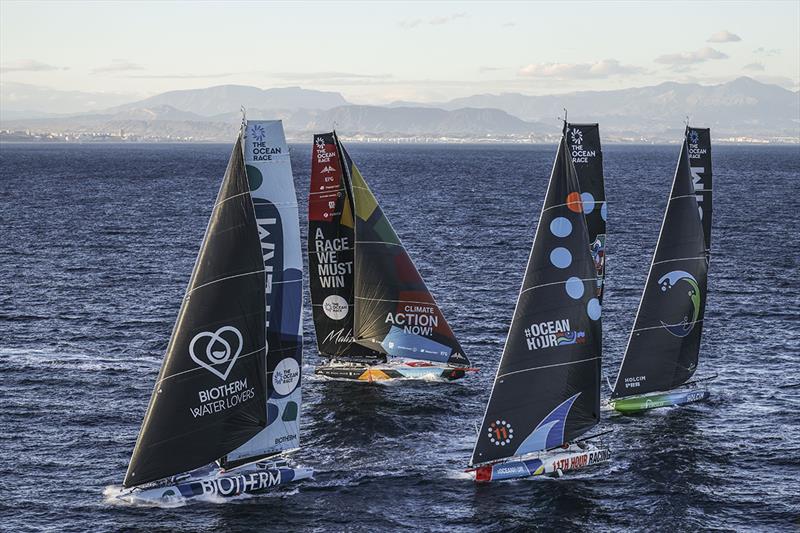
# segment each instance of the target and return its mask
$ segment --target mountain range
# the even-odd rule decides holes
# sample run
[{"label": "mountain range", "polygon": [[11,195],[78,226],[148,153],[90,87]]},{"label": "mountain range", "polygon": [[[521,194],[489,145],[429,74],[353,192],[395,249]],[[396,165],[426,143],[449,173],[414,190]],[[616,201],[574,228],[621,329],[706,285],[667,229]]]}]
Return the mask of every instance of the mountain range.
[{"label": "mountain range", "polygon": [[137,101],[114,106],[95,112],[55,115],[40,111],[27,111],[4,104],[0,118],[0,129],[76,137],[103,134],[140,140],[229,141],[239,127],[242,106],[249,117],[282,118],[289,140],[307,141],[311,133],[335,129],[344,137],[369,140],[466,141],[549,141],[561,131],[557,119],[567,107],[570,120],[577,122],[599,122],[605,139],[612,141],[658,142],[679,139],[686,116],[695,124],[709,126],[718,140],[744,138],[800,143],[800,97],[797,92],[744,77],[726,83],[711,85],[668,82],[653,86],[609,91],[586,91],[555,95],[532,96],[517,93],[483,94],[435,103],[396,102],[385,106],[352,105],[339,93],[294,87],[265,89],[247,86],[227,85],[191,90],[171,91]]}]

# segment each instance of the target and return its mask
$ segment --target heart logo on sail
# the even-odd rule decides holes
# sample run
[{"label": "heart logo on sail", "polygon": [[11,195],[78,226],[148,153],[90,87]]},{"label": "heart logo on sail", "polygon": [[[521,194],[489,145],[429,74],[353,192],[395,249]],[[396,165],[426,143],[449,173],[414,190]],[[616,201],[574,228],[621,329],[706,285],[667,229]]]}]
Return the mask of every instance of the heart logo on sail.
[{"label": "heart logo on sail", "polygon": [[[222,326],[214,332],[203,331],[194,336],[189,345],[189,354],[193,361],[225,381],[230,373],[242,349],[243,343],[243,338],[239,330],[231,326]],[[206,360],[199,358],[195,352],[196,342],[208,338],[205,351]],[[226,369],[221,373],[215,366],[228,363]],[[234,339],[236,344],[235,349],[230,344]],[[227,340],[223,335],[228,332]]]}]

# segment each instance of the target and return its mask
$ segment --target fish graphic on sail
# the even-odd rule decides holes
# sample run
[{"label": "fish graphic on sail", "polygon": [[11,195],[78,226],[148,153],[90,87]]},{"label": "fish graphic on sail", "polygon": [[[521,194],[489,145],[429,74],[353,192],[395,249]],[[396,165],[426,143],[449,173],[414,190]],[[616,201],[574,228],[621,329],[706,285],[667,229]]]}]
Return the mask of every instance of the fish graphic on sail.
[{"label": "fish graphic on sail", "polygon": [[[299,228],[291,169],[274,171],[253,160],[255,142],[283,149],[285,143],[281,122],[246,122],[236,141],[148,407],[118,499],[136,502],[170,501],[205,496],[232,496],[242,493],[259,493],[281,484],[313,476],[313,470],[293,466],[285,457],[260,462],[264,455],[297,446],[297,419],[299,415],[301,275]],[[280,161],[275,151],[269,160]]]},{"label": "fish graphic on sail", "polygon": [[596,292],[598,300],[602,303],[605,274],[605,265],[607,206],[605,194],[603,167],[603,160],[599,130],[599,125],[595,123],[587,124],[567,123],[567,140],[571,157],[577,173],[586,220],[590,246],[598,276]]},{"label": "fish graphic on sail", "polygon": [[[608,450],[586,443],[568,444],[595,426],[600,420],[601,306],[595,289],[597,278],[595,264],[587,243],[589,237],[578,180],[566,138],[562,135],[522,285],[487,407],[470,462],[479,482],[554,473],[606,461],[609,456]],[[558,452],[549,451],[563,446]]]},{"label": "fish graphic on sail", "polygon": [[331,377],[365,380],[435,376],[450,379],[463,377],[469,361],[434,299],[359,170],[335,133],[315,135],[312,159],[311,195],[309,201],[309,258],[315,325],[320,353],[331,358],[330,363],[317,368],[317,373]]},{"label": "fish graphic on sail", "polygon": [[634,412],[649,408],[687,403],[708,397],[708,392],[691,388],[673,391],[687,383],[697,369],[706,303],[708,270],[710,253],[711,189],[710,130],[687,127],[659,237],[634,324],[609,404],[620,412]]}]

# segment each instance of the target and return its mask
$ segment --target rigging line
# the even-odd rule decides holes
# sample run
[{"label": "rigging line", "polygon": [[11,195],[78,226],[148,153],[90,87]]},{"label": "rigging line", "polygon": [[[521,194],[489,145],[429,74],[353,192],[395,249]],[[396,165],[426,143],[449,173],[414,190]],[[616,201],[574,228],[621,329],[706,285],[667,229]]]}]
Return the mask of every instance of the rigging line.
[{"label": "rigging line", "polygon": [[565,363],[557,363],[549,365],[544,365],[536,367],[511,372],[497,376],[496,382],[509,375],[527,372],[537,370],[580,363],[601,359],[601,356],[597,356],[593,357],[580,360],[564,362]]},{"label": "rigging line", "polygon": [[381,299],[379,298],[371,298],[355,296],[355,299],[370,301],[378,301],[398,303],[409,303],[422,305],[431,306],[438,308],[439,307],[436,303],[416,301],[406,300]]},{"label": "rigging line", "polygon": [[227,201],[241,196],[251,194],[249,193],[251,192],[247,191],[246,192],[238,193],[238,194],[227,197],[214,204],[212,208],[213,209],[225,202]]},{"label": "rigging line", "polygon": [[309,250],[309,254],[313,253],[316,254],[321,254],[335,252],[346,251],[350,251],[355,249],[352,247],[345,247],[347,248],[342,248],[335,250],[330,250],[326,251],[322,250]]},{"label": "rigging line", "polygon": [[229,276],[204,283],[204,284],[194,287],[187,291],[186,296],[185,294],[184,299],[188,298],[191,293],[201,288],[223,281],[239,277],[248,276],[254,274],[262,273],[266,272],[266,269],[262,269],[260,270]]},{"label": "rigging line", "polygon": [[672,197],[669,198],[669,202],[679,199],[688,198],[696,199],[696,193],[691,193],[693,194],[683,195]]},{"label": "rigging line", "polygon": [[404,247],[401,243],[394,243],[382,241],[363,241],[355,240],[355,244],[381,244]]}]

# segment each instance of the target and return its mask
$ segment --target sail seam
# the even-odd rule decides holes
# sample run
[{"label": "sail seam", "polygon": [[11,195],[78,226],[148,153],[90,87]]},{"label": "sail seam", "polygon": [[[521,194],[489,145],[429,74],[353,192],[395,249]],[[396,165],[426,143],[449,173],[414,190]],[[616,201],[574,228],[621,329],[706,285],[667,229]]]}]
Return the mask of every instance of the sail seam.
[{"label": "sail seam", "polygon": [[579,360],[540,366],[522,370],[515,371],[500,375],[496,378],[496,382],[507,376],[514,374],[526,372],[548,368],[568,365],[596,360],[600,359],[601,355],[589,358]]},{"label": "sail seam", "polygon": [[404,246],[400,243],[394,243],[382,241],[360,241],[356,240],[355,243],[358,244],[383,244],[397,246],[403,247]]},{"label": "sail seam", "polygon": [[370,298],[355,296],[355,299],[371,301],[378,301],[400,303],[408,303],[433,306],[440,308],[436,303],[417,301],[407,300],[380,299],[374,298]]},{"label": "sail seam", "polygon": [[229,276],[208,282],[193,288],[188,291],[184,297],[184,299],[188,298],[190,294],[196,290],[219,282],[239,277],[248,276],[254,274],[264,273],[267,269],[262,269],[260,270]]},{"label": "sail seam", "polygon": [[250,194],[249,190],[241,193],[227,197],[214,204],[213,208],[211,209],[215,208],[225,202],[232,199],[245,195]]},{"label": "sail seam", "polygon": [[696,199],[696,194],[692,193],[693,194],[671,197],[669,200],[670,202],[674,200],[686,198],[689,198]]}]

